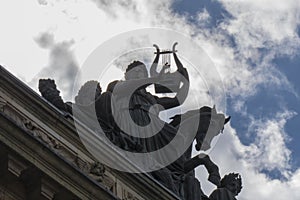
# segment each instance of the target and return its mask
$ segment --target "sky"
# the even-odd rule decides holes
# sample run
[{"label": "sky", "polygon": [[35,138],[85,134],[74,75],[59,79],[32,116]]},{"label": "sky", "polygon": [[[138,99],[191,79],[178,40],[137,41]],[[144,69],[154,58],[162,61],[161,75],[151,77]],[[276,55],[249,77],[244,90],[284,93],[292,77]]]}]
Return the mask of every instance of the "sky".
[{"label": "sky", "polygon": [[[232,116],[232,120],[209,153],[212,160],[219,165],[221,176],[233,171],[242,174],[243,188],[237,199],[243,200],[256,199],[267,200],[300,199],[300,147],[299,143],[300,101],[300,42],[300,0],[239,0],[235,1],[191,0],[175,0],[147,1],[133,0],[123,1],[95,0],[32,0],[26,1],[18,0],[0,1],[0,64],[36,91],[39,78],[54,78],[65,101],[72,101],[72,92],[81,86],[73,84],[77,73],[87,58],[99,45],[117,35],[125,32],[149,27],[173,30],[191,38],[193,42],[202,48],[212,61],[222,80],[222,85],[216,82],[216,87],[226,88],[226,107],[221,110]],[[209,194],[214,188],[207,180],[207,172],[200,166],[197,175],[205,192]],[[105,80],[99,80],[103,89],[108,81],[121,77],[123,68],[114,63],[114,67]],[[195,77],[191,81],[193,94],[203,95],[201,103],[210,102],[203,92],[206,84],[198,85]],[[180,43],[177,48],[180,53]]]}]

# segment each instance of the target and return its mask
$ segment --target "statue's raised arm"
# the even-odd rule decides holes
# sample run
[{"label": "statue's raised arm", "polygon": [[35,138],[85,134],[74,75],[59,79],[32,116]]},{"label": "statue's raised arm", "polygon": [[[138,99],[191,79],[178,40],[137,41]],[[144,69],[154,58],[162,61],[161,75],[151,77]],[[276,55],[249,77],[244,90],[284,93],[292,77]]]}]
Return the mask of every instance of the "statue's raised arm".
[{"label": "statue's raised arm", "polygon": [[170,54],[173,54],[174,59],[177,69],[174,73],[167,72],[163,69],[163,74],[160,79],[155,85],[155,93],[176,93],[176,96],[173,98],[164,97],[158,99],[158,103],[164,106],[165,109],[172,108],[181,105],[185,100],[188,94],[189,88],[189,78],[187,70],[183,66],[176,53],[177,52],[176,48],[177,42],[173,44],[172,50],[168,50],[160,51],[159,47],[155,44],[153,45],[156,49],[156,56],[154,60],[150,69],[150,73],[151,77],[156,77],[158,73],[157,68],[161,53],[163,57],[162,64],[164,69],[170,70]]}]

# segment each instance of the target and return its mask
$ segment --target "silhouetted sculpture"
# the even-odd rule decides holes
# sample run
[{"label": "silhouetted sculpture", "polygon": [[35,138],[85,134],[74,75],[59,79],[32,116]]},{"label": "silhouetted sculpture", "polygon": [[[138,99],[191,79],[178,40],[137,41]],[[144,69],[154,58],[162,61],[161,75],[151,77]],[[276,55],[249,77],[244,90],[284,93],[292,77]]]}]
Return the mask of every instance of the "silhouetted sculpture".
[{"label": "silhouetted sculpture", "polygon": [[[179,106],[183,103],[187,96],[189,88],[189,76],[187,71],[177,57],[175,47],[177,43],[174,43],[172,51],[161,52],[156,44],[156,56],[150,69],[150,78],[148,74],[145,64],[139,61],[135,61],[128,66],[125,73],[125,80],[117,80],[110,83],[105,92],[101,93],[101,89],[98,81],[89,81],[81,88],[78,95],[75,99],[75,104],[79,107],[85,107],[84,111],[87,112],[95,107],[86,108],[90,106],[95,106],[98,121],[107,138],[115,145],[127,151],[143,153],[152,152],[160,149],[170,143],[177,133],[179,129],[185,134],[190,134],[190,127],[197,125],[196,136],[191,139],[196,140],[196,151],[209,150],[212,139],[216,136],[224,129],[224,125],[230,120],[230,117],[225,118],[224,114],[217,113],[215,107],[211,108],[206,106],[196,110],[189,111],[181,115],[175,115],[170,123],[166,123],[159,118],[159,114],[163,108],[168,109]],[[195,177],[195,173],[194,169],[200,165],[204,165],[208,172],[208,180],[221,189],[222,183],[217,165],[211,161],[208,155],[202,153],[192,158],[192,140],[188,145],[187,150],[177,160],[165,167],[150,173],[152,176],[184,200],[204,200],[208,198],[201,189],[200,182]],[[177,67],[176,73],[165,73],[165,70],[171,66],[166,62],[159,73],[156,70],[160,54],[172,53]],[[159,132],[150,137],[139,137],[139,133],[135,126],[130,126],[132,120],[135,124],[142,127],[149,125],[154,129],[163,125]],[[158,97],[145,90],[151,84],[155,84],[156,92],[161,93],[176,92],[175,97]],[[53,89],[41,90],[43,96],[55,96],[60,104],[56,103],[59,107],[64,108],[56,94]],[[86,94],[92,94],[95,93],[95,96],[89,95],[93,99],[85,99]],[[164,159],[166,155],[159,155],[158,161]],[[174,154],[178,154],[176,147],[173,147]],[[45,94],[45,91],[49,91],[55,95]],[[89,119],[85,119],[84,123],[89,123]],[[133,132],[136,136],[128,135]],[[211,194],[213,199],[215,194]],[[210,126],[212,121],[214,125]],[[124,131],[124,126],[126,130],[130,132]],[[94,90],[96,87],[96,94]],[[159,106],[153,107],[158,104]]]},{"label": "silhouetted sculpture", "polygon": [[[88,106],[92,104],[99,99],[102,91],[102,90],[98,81],[89,81],[85,83],[80,89],[77,96],[75,98],[75,102],[77,105]],[[88,99],[87,97],[93,97],[92,99]],[[96,92],[95,90],[96,87]]]},{"label": "silhouetted sculpture", "polygon": [[212,193],[209,197],[210,200],[236,200],[235,196],[237,196],[240,192],[242,188],[242,182],[241,177],[239,174],[235,173],[231,173],[224,176],[221,181],[221,185],[215,190]]},{"label": "silhouetted sculpture", "polygon": [[40,79],[39,82],[39,91],[40,91],[42,96],[48,101],[59,109],[66,112],[72,113],[72,111],[71,106],[70,106],[62,100],[61,95],[60,97],[60,92],[57,88],[54,80],[50,79]]},{"label": "silhouetted sculpture", "polygon": [[[206,199],[208,198],[201,189],[200,182],[195,177],[195,173],[194,169],[200,165],[204,165],[207,170],[209,174],[208,180],[215,185],[218,186],[220,185],[220,179],[219,170],[217,165],[211,161],[208,155],[202,153],[192,158],[191,159],[192,149],[192,143],[184,154],[177,160],[169,166],[167,168],[176,173],[176,174],[180,174],[181,181],[183,182],[181,188],[180,192],[181,192],[180,196],[185,200]],[[192,117],[200,113],[200,120],[195,123],[199,122],[199,124],[196,136],[195,135],[196,145],[196,150],[206,150],[210,148],[210,144],[213,138],[219,134],[224,127],[224,126],[230,119],[230,117],[225,119],[224,114],[218,114],[215,109],[205,106],[197,110],[189,111],[181,116],[183,122],[187,123],[187,127],[191,126],[195,121]],[[215,125],[214,125],[213,129],[208,138],[207,134],[209,127],[211,121],[214,121]],[[171,123],[173,125],[176,127],[180,117],[179,115],[176,115]],[[177,167],[180,166],[180,170],[176,171]],[[190,131],[188,127],[186,131]]]},{"label": "silhouetted sculpture", "polygon": [[122,132],[118,126],[115,122],[111,106],[112,93],[115,86],[118,82],[119,81],[113,81],[108,85],[107,90],[103,93],[101,95],[99,99],[95,103],[96,113],[98,120],[99,124],[100,124],[102,129],[109,140],[115,145],[125,150],[136,151],[138,152],[142,147],[138,145],[136,141],[134,141],[132,137],[128,136],[126,133]]},{"label": "silhouetted sculpture", "polygon": [[[215,108],[203,107],[198,110],[190,111],[184,114],[175,116],[170,124],[165,123],[161,131],[154,136],[149,138],[141,138],[130,136],[121,130],[114,121],[119,119],[125,124],[130,124],[125,120],[129,120],[123,111],[129,110],[130,116],[133,121],[140,126],[144,126],[149,124],[154,125],[162,122],[158,116],[160,111],[159,108],[150,112],[149,108],[156,104],[162,105],[164,109],[168,109],[180,106],[179,98],[183,102],[187,95],[189,87],[189,79],[187,71],[182,65],[175,52],[175,44],[173,47],[173,55],[179,72],[184,78],[177,80],[180,76],[175,77],[175,75],[169,73],[165,75],[164,69],[169,67],[167,63],[159,73],[154,73],[156,63],[158,63],[160,52],[157,46],[157,54],[150,70],[152,75],[149,79],[146,67],[141,61],[135,61],[127,67],[124,81],[115,81],[110,84],[106,92],[102,94],[99,101],[101,103],[96,103],[96,110],[100,110],[99,116],[99,122],[105,133],[112,142],[125,150],[129,150],[135,152],[151,152],[159,149],[163,147],[173,139],[177,132],[181,116],[183,121],[187,124],[186,134],[190,133],[188,129],[195,121],[194,116],[200,115],[200,124],[195,138],[197,142],[196,149],[208,150],[210,141],[223,129],[225,123],[229,121],[229,117],[226,121],[224,115],[216,112]],[[207,169],[209,173],[209,180],[219,187],[220,181],[220,177],[217,166],[210,160],[209,156],[202,154],[191,159],[192,143],[188,149],[178,160],[166,167],[150,173],[155,178],[183,199],[190,200],[205,198],[206,197],[202,192],[199,181],[195,177],[194,168],[200,165],[204,165]],[[166,97],[157,97],[146,91],[146,87],[157,82],[166,79],[172,78],[174,82],[179,81],[183,82],[182,86],[176,90],[176,96],[172,98]],[[134,88],[137,85],[141,86],[131,94],[130,98],[129,105],[119,104],[125,106],[113,108],[119,112],[114,115],[111,108],[112,95],[114,95],[117,101],[121,101],[128,96],[130,88]],[[213,115],[218,127],[211,137],[209,141],[204,141],[212,117]],[[161,87],[159,91],[165,91]],[[152,116],[151,122],[149,114]],[[131,131],[137,131],[132,128]]]}]

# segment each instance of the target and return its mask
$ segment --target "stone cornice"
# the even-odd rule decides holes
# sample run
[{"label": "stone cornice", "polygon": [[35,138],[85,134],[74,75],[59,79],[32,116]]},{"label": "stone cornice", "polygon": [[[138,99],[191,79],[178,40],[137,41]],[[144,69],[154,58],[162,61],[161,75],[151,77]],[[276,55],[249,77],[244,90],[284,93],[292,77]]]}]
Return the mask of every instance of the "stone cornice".
[{"label": "stone cornice", "polygon": [[3,113],[0,113],[0,123],[5,125],[0,127],[0,140],[7,146],[15,151],[16,153],[24,158],[50,177],[81,199],[100,199],[97,197],[105,197],[105,199],[117,199],[112,193],[95,181],[87,177],[83,172],[76,168],[67,160],[63,157],[55,153],[52,149],[48,148],[44,145],[38,139],[32,135],[25,129],[15,124],[15,122]]},{"label": "stone cornice", "polygon": [[[38,165],[46,173],[50,176],[67,185],[73,183],[67,187],[75,194],[85,199],[97,199],[98,192],[106,193],[108,199],[116,198],[116,196],[122,199],[178,199],[176,196],[147,174],[131,174],[119,172],[108,168],[95,161],[95,160],[82,144],[75,129],[72,116],[57,109],[26,85],[0,66],[0,118],[2,122],[12,125],[5,127],[11,130],[5,130],[1,129],[0,139],[31,162]],[[77,183],[86,183],[90,187],[84,188]],[[92,131],[83,125],[82,126],[83,131]],[[52,158],[49,164],[45,158]],[[131,165],[124,159],[124,164]],[[85,195],[92,195],[95,194],[92,198]],[[14,134],[9,133],[14,130]],[[60,165],[64,167],[61,170]],[[67,173],[73,173],[72,175]]]}]

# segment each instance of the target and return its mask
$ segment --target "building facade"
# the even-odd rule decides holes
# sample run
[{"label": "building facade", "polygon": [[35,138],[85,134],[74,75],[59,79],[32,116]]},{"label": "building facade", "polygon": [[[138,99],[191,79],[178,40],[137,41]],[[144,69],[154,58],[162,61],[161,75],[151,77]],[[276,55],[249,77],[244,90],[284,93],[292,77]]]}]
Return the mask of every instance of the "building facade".
[{"label": "building facade", "polygon": [[0,200],[23,199],[36,200],[53,199],[57,200],[80,199],[94,199],[107,200],[111,199],[134,200],[158,200],[177,199],[179,198],[147,174],[133,174],[121,172],[112,169],[105,166],[93,158],[81,142],[74,126],[72,115],[58,109],[1,66],[0,67],[0,177]]}]

